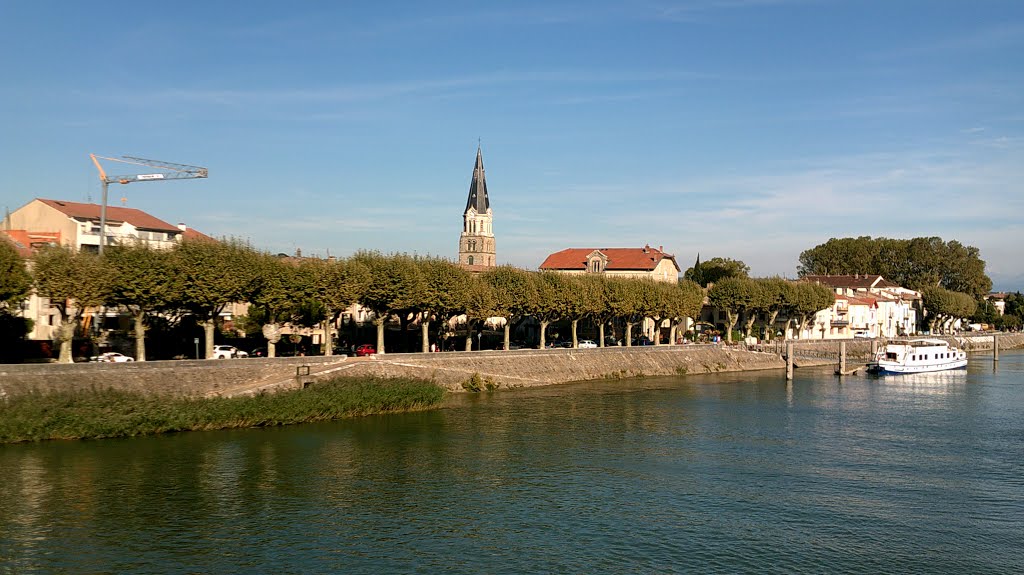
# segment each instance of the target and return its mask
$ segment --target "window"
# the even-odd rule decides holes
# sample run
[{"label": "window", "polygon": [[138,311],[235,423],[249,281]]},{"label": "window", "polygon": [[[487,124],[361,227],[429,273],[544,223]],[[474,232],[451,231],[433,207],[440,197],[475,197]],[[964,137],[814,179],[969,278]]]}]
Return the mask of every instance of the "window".
[{"label": "window", "polygon": [[474,265],[474,257],[472,256],[468,256],[468,265]]}]

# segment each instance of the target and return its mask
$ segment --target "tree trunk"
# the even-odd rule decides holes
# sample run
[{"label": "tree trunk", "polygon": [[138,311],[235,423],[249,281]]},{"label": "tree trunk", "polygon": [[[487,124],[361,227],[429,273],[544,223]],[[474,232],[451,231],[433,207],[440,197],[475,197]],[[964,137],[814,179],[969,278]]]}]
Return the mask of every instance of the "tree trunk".
[{"label": "tree trunk", "polygon": [[653,325],[652,330],[652,341],[654,346],[661,346],[661,325],[663,318],[651,317]]},{"label": "tree trunk", "polygon": [[334,344],[332,333],[332,329],[334,316],[330,308],[328,306],[325,310],[325,318],[322,324],[324,332],[324,345],[325,347],[324,356],[332,356]]},{"label": "tree trunk", "polygon": [[605,323],[603,320],[599,322],[598,329],[599,335],[599,339],[598,346],[602,348],[605,347]]},{"label": "tree trunk", "polygon": [[429,329],[430,321],[422,318],[430,317],[425,313],[421,319],[421,344],[423,353],[427,353],[430,351],[429,344]]},{"label": "tree trunk", "polygon": [[136,361],[146,361],[145,336],[146,328],[144,322],[145,313],[141,311],[137,311],[134,315],[134,320]]},{"label": "tree trunk", "polygon": [[204,334],[205,338],[205,355],[204,357],[208,359],[213,357],[214,345],[214,339],[216,323],[216,312],[211,317],[207,318],[203,323]]},{"label": "tree trunk", "polygon": [[747,338],[751,337],[751,332],[754,324],[756,320],[756,314],[751,314],[746,320],[744,332],[745,332],[745,337]]},{"label": "tree trunk", "polygon": [[631,338],[632,340],[632,333],[633,323],[627,320],[625,324],[625,347],[632,347]]},{"label": "tree trunk", "polygon": [[384,330],[387,317],[386,315],[379,315],[375,317],[373,324],[376,326],[377,336],[376,353],[381,355],[385,354],[384,337]]},{"label": "tree trunk", "polygon": [[72,347],[74,334],[77,326],[77,321],[72,318],[64,318],[61,321],[57,331],[57,337],[60,343],[58,361],[60,363],[73,363],[73,358]]},{"label": "tree trunk", "polygon": [[774,327],[779,311],[773,311],[768,313],[766,320],[765,331],[765,341],[770,342],[774,337],[774,333],[775,329]]},{"label": "tree trunk", "polygon": [[578,348],[577,327],[578,329],[578,319],[572,319],[571,322],[572,344],[572,348]]},{"label": "tree trunk", "polygon": [[472,351],[473,330],[470,323],[467,320],[467,333],[465,341],[465,351],[470,352]]},{"label": "tree trunk", "polygon": [[276,358],[276,341],[267,340],[267,358]]},{"label": "tree trunk", "polygon": [[726,342],[732,344],[732,335],[733,329],[738,319],[738,315],[731,311],[726,311],[727,321],[727,325],[726,327],[727,333]]},{"label": "tree trunk", "polygon": [[539,348],[543,350],[546,346],[546,330],[550,322],[545,320],[540,320],[540,331]]},{"label": "tree trunk", "polygon": [[506,322],[504,326],[503,333],[503,349],[507,351],[510,349],[511,317],[506,318]]}]

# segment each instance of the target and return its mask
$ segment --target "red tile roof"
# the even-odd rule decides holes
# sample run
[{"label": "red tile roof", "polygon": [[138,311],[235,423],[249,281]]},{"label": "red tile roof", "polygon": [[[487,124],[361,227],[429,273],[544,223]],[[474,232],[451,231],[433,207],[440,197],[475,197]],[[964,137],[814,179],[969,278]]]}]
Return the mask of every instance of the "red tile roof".
[{"label": "red tile roof", "polygon": [[183,240],[189,240],[212,241],[216,241],[215,239],[192,228],[186,227],[182,234]]},{"label": "red tile roof", "polygon": [[587,270],[587,257],[596,250],[607,258],[606,270],[639,270],[650,271],[655,269],[663,259],[670,259],[677,271],[681,271],[673,256],[658,249],[647,246],[643,248],[570,248],[549,255],[539,267],[543,270]]},{"label": "red tile roof", "polygon": [[0,230],[0,238],[11,243],[22,257],[28,258],[33,255],[32,248],[33,245],[47,244],[61,244],[61,238],[60,232],[31,232],[24,230]]},{"label": "red tile roof", "polygon": [[[138,209],[113,206],[108,205],[106,212],[107,223],[126,222],[139,229],[162,231],[180,232],[179,228]],[[61,200],[55,200],[36,198],[41,202],[63,213],[69,217],[90,220],[98,220],[100,216],[101,205],[97,204],[72,202]]]}]

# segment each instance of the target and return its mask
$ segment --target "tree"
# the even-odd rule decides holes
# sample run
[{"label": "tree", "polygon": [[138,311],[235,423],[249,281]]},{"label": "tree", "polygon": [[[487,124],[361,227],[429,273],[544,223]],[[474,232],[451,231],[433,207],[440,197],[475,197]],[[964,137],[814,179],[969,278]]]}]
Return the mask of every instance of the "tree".
[{"label": "tree", "polygon": [[931,287],[922,291],[922,300],[929,322],[929,331],[936,333],[937,331],[946,332],[953,323],[958,319],[968,318],[975,313],[977,305],[975,300],[968,294],[957,292],[936,287]]},{"label": "tree", "polygon": [[806,330],[809,322],[816,313],[832,306],[835,301],[835,293],[827,287],[816,283],[798,282],[793,285],[793,299],[790,311],[798,320],[797,339],[800,339],[800,335]]},{"label": "tree", "polygon": [[747,278],[750,270],[744,262],[728,258],[716,257],[701,263],[699,257],[695,265],[684,272],[684,278],[693,281],[702,287],[706,287],[726,278]]},{"label": "tree", "polygon": [[72,250],[66,247],[49,247],[36,254],[33,274],[37,295],[50,299],[50,305],[57,309],[60,316],[60,325],[56,331],[54,339],[60,343],[59,362],[69,363],[73,361],[71,344],[82,317],[89,308],[100,306],[108,299],[109,277],[103,261],[97,254]]},{"label": "tree", "polygon": [[550,271],[541,271],[534,276],[537,295],[529,314],[536,318],[540,325],[540,337],[539,346],[542,350],[546,344],[546,331],[551,322],[564,318],[564,310],[561,305],[561,294],[567,287],[566,276],[562,273]]},{"label": "tree", "polygon": [[309,297],[320,304],[324,310],[325,355],[332,355],[334,347],[331,328],[345,310],[357,302],[368,284],[370,275],[366,266],[356,260],[334,260],[306,259],[300,265],[300,272],[309,284]]},{"label": "tree", "polygon": [[9,242],[0,238],[0,310],[5,309],[9,306],[16,304],[29,295],[32,284],[32,279],[26,267],[26,262]]},{"label": "tree", "polygon": [[136,361],[146,361],[145,339],[149,318],[155,313],[169,310],[180,297],[182,286],[179,275],[175,271],[173,256],[169,251],[155,249],[144,243],[111,246],[104,252],[104,258],[111,282],[106,304],[124,307],[133,317]]},{"label": "tree", "polygon": [[214,337],[217,322],[221,313],[229,304],[248,301],[257,285],[258,277],[258,267],[255,263],[256,252],[247,244],[237,240],[214,241],[205,240],[186,240],[176,246],[173,252],[174,267],[182,284],[177,305],[193,314],[204,329],[205,339],[205,358],[213,357]]},{"label": "tree", "polygon": [[417,259],[424,280],[421,291],[416,298],[415,308],[420,312],[421,340],[422,352],[429,352],[429,328],[433,318],[445,325],[454,316],[464,312],[467,308],[471,287],[472,277],[468,272],[456,264],[447,260],[436,258]]},{"label": "tree", "polygon": [[483,279],[491,286],[495,304],[496,313],[506,319],[503,337],[503,349],[508,350],[510,346],[510,335],[512,327],[528,315],[529,311],[534,305],[538,296],[536,287],[530,272],[510,266],[505,265],[487,271],[482,274]]},{"label": "tree", "polygon": [[474,327],[481,332],[485,321],[497,315],[496,304],[492,288],[489,283],[479,276],[471,276],[469,288],[467,295],[465,313],[466,317],[467,331],[465,343],[465,351],[472,351],[472,343]]},{"label": "tree", "polygon": [[375,252],[360,252],[352,256],[354,260],[365,266],[369,271],[369,280],[360,297],[360,303],[372,311],[375,316],[373,322],[377,329],[377,354],[385,354],[384,330],[386,322],[393,314],[415,309],[418,303],[417,296],[422,294],[424,287],[424,279],[420,269],[412,257],[402,254],[396,254],[385,256]]},{"label": "tree", "polygon": [[695,282],[684,279],[678,282],[669,292],[668,309],[668,316],[672,321],[669,340],[669,344],[675,344],[678,330],[688,318],[696,318],[700,313],[705,295],[703,289]]},{"label": "tree", "polygon": [[276,344],[281,338],[281,323],[296,323],[302,313],[301,304],[308,297],[313,297],[313,277],[308,274],[310,267],[300,267],[275,255],[265,254],[253,254],[251,259],[256,271],[256,280],[248,297],[251,305],[262,309],[263,324],[261,331],[267,342],[267,357],[276,357]]},{"label": "tree", "polygon": [[779,314],[791,310],[794,305],[795,293],[793,283],[781,278],[767,278],[762,280],[762,287],[769,302],[769,305],[765,312],[765,340],[770,341],[774,335],[774,325]]},{"label": "tree", "polygon": [[963,245],[955,240],[947,242],[938,237],[923,237],[904,240],[864,236],[856,238],[834,238],[800,254],[799,276],[817,275],[876,274],[905,287],[920,291],[929,287],[939,287],[968,294],[981,299],[991,288],[991,280],[985,273],[985,265],[977,248]]},{"label": "tree", "polygon": [[749,306],[753,298],[753,282],[746,278],[730,277],[716,283],[708,290],[708,297],[710,305],[721,310],[726,313],[726,335],[728,343],[732,343],[732,333],[742,311]]},{"label": "tree", "polygon": [[641,313],[641,289],[638,280],[620,278],[609,278],[606,299],[612,317],[621,319],[624,325],[624,340],[627,347],[632,345],[632,329],[635,324],[643,319]]}]

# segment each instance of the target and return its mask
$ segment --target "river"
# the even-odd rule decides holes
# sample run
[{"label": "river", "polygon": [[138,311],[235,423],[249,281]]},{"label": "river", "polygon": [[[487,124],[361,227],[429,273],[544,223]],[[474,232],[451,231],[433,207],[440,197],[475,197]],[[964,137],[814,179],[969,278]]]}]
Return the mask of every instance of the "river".
[{"label": "river", "polygon": [[673,573],[677,572],[770,573],[1024,573],[1024,352],[1004,352],[995,371],[990,356],[974,356],[967,371],[898,378],[835,377],[827,370],[800,369],[789,386],[779,371],[585,383],[451,398],[442,410],[291,427],[179,434],[145,438],[0,446],[0,573]]}]

